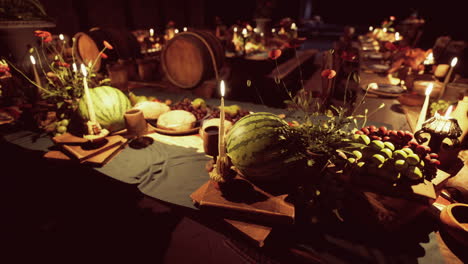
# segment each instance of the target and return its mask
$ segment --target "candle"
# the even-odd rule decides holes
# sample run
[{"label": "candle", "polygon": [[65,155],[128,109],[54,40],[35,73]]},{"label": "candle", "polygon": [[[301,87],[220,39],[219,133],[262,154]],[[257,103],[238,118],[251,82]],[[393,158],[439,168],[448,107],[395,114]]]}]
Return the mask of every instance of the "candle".
[{"label": "candle", "polygon": [[72,64],[72,68],[74,73],[77,73],[78,70],[77,69],[76,63],[74,61]]},{"label": "candle", "polygon": [[387,28],[383,28],[383,32],[386,33],[387,32]]},{"label": "candle", "polygon": [[96,123],[96,118],[94,109],[87,82],[87,72],[86,68],[84,64],[81,64],[81,69],[83,77],[84,94],[85,94],[87,105],[88,108],[89,118],[92,123]]},{"label": "candle", "polygon": [[183,30],[185,32],[187,32],[188,28],[186,27],[184,27]]},{"label": "candle", "polygon": [[149,30],[150,37],[153,37],[154,35],[154,30],[155,29],[151,28]]},{"label": "candle", "polygon": [[220,120],[219,133],[218,146],[219,156],[220,158],[225,156],[224,143],[224,136],[225,132],[224,125],[225,115],[224,104],[225,84],[223,80],[221,80],[220,85],[221,102],[220,109]]},{"label": "candle", "polygon": [[295,23],[292,23],[291,26],[291,30],[297,30],[297,27]]},{"label": "candle", "polygon": [[369,31],[372,32],[374,28],[371,26],[369,26]]},{"label": "candle", "polygon": [[453,69],[456,65],[458,61],[458,58],[456,57],[454,57],[451,62],[449,71],[448,72],[448,73],[445,78],[444,83],[444,87],[450,80],[450,78],[453,71]]},{"label": "candle", "polygon": [[38,74],[36,67],[36,61],[33,55],[30,55],[30,59],[32,64],[32,68],[33,70],[35,81],[37,86],[42,87],[41,81]]},{"label": "candle", "polygon": [[246,38],[247,36],[247,30],[248,29],[244,28],[241,33],[242,33],[243,37]]},{"label": "candle", "polygon": [[59,39],[62,41],[64,41],[64,35],[63,34],[59,34]]},{"label": "candle", "polygon": [[425,94],[425,100],[417,122],[416,127],[414,131],[417,131],[421,129],[422,128],[422,124],[424,123],[428,108],[429,101],[431,92],[432,92],[433,87],[433,83],[430,83],[426,89]]},{"label": "candle", "polygon": [[395,41],[399,41],[400,39],[400,34],[401,33],[397,32],[395,34]]},{"label": "candle", "polygon": [[276,29],[274,28],[270,31],[273,33],[275,33]]},{"label": "candle", "polygon": [[178,28],[177,30],[176,28],[174,31],[175,34],[178,34],[179,32]]},{"label": "candle", "polygon": [[453,107],[453,105],[450,105],[447,110],[444,116],[445,118],[449,118],[451,113],[452,113]]}]

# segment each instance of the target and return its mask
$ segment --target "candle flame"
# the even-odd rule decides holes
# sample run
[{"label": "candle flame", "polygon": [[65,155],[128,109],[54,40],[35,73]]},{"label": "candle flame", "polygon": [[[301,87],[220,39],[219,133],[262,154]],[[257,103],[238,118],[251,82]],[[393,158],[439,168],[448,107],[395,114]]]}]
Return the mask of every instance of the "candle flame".
[{"label": "candle flame", "polygon": [[30,55],[30,59],[32,64],[35,65],[36,63],[36,61],[33,55]]},{"label": "candle flame", "polygon": [[174,31],[175,34],[178,34],[179,32],[178,28],[177,30],[176,28]]},{"label": "candle flame", "polygon": [[154,36],[154,30],[155,29],[151,28],[149,29],[149,33],[151,37]]},{"label": "candle flame", "polygon": [[75,72],[77,72],[77,68],[76,63],[73,63],[72,66],[73,72],[77,73]]},{"label": "candle flame", "polygon": [[432,83],[430,83],[427,87],[425,93],[426,96],[429,96],[431,93],[433,89],[434,84]]},{"label": "candle flame", "polygon": [[386,33],[387,32],[387,28],[383,28],[383,32]]},{"label": "candle flame", "polygon": [[395,34],[395,41],[398,41],[400,38],[400,34],[401,33],[397,32]]},{"label": "candle flame", "polygon": [[242,33],[244,36],[247,35],[247,30],[245,27],[242,31]]},{"label": "candle flame", "polygon": [[274,27],[271,31],[273,32],[271,33],[276,33],[274,32],[276,31]]},{"label": "candle flame", "polygon": [[225,85],[224,80],[221,80],[220,85],[220,93],[223,98],[225,94]]},{"label": "candle flame", "polygon": [[295,23],[292,23],[291,26],[292,31],[293,30],[297,30],[297,27]]},{"label": "candle flame", "polygon": [[63,41],[64,39],[64,35],[63,34],[59,34],[59,39]]},{"label": "candle flame", "polygon": [[371,26],[369,27],[369,31],[373,31],[374,28]]},{"label": "candle flame", "polygon": [[88,76],[87,75],[87,73],[86,66],[83,64],[81,64],[81,71],[84,77]]},{"label": "candle flame", "polygon": [[456,65],[458,61],[458,58],[456,57],[454,57],[451,62],[451,67],[457,66]]},{"label": "candle flame", "polygon": [[260,36],[263,37],[264,35],[263,31],[262,33],[261,31]]},{"label": "candle flame", "polygon": [[238,30],[237,26],[236,28],[235,26],[233,29],[234,32],[237,32]]},{"label": "candle flame", "polygon": [[453,109],[453,105],[450,105],[446,111],[445,115],[443,116],[446,118],[448,118],[450,115]]},{"label": "candle flame", "polygon": [[185,32],[188,30],[187,27],[184,27],[183,30]]}]

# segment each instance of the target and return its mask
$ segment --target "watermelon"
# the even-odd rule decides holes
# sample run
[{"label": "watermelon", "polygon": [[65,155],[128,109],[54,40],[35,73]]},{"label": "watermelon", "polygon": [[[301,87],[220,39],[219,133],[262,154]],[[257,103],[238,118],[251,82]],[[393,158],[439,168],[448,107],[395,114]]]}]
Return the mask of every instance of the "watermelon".
[{"label": "watermelon", "polygon": [[298,140],[297,133],[294,133],[294,128],[290,127],[285,121],[274,114],[265,112],[260,112],[245,116],[235,123],[229,132],[226,138],[226,148],[227,154],[232,163],[243,176],[250,179],[260,181],[265,181],[278,180],[281,176],[286,175],[289,169],[296,165],[298,161],[302,160],[301,151],[301,140]]},{"label": "watermelon", "polygon": [[[124,115],[127,110],[131,108],[130,101],[126,95],[118,89],[108,86],[99,86],[101,87],[89,88],[90,96],[94,106],[97,122],[104,128],[112,132],[124,129],[125,127]],[[85,96],[79,102],[78,113],[84,120],[89,120],[88,109]]]}]

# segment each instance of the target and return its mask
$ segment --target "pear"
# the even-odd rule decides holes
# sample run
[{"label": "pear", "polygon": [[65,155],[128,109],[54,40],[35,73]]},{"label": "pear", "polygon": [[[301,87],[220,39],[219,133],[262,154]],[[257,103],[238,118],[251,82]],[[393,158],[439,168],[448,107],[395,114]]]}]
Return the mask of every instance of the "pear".
[{"label": "pear", "polygon": [[193,100],[191,104],[193,108],[197,109],[200,108],[206,107],[206,103],[204,99],[200,98],[197,98]]},{"label": "pear", "polygon": [[224,109],[226,114],[232,117],[233,117],[238,114],[239,108],[240,110],[239,106],[235,105],[230,105],[232,106],[225,106]]}]

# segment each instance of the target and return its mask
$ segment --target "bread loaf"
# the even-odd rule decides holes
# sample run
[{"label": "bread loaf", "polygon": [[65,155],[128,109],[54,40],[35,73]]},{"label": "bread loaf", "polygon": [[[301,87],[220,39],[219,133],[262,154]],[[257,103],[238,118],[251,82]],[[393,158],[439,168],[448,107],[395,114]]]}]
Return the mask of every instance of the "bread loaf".
[{"label": "bread loaf", "polygon": [[157,121],[157,127],[162,129],[174,131],[185,131],[195,127],[196,121],[196,117],[191,113],[187,111],[183,110],[171,110],[171,111],[164,113],[160,115]]}]

